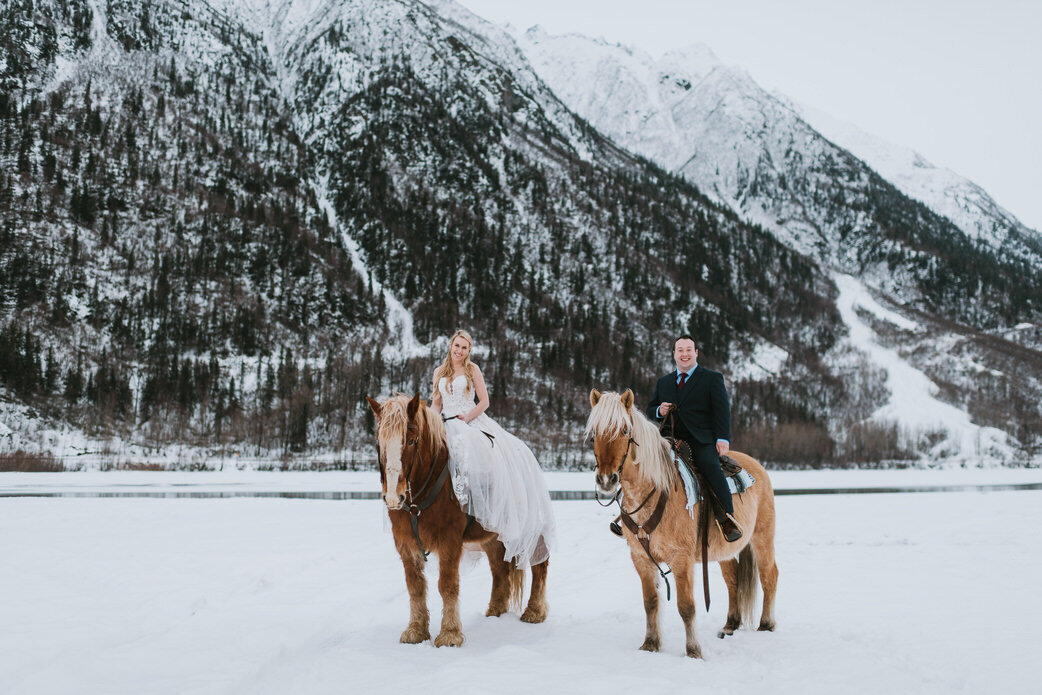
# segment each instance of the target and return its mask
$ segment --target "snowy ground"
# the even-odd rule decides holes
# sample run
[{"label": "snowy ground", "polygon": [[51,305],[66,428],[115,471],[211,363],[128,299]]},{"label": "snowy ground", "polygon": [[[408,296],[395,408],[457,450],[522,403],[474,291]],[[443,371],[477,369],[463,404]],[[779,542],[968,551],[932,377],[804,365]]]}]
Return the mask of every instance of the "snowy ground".
[{"label": "snowy ground", "polygon": [[[1039,583],[1042,564],[1042,491],[1021,492],[780,496],[777,500],[779,577],[778,631],[770,635],[744,630],[725,642],[714,638],[726,611],[724,587],[715,566],[711,571],[712,611],[697,618],[705,661],[687,660],[675,602],[663,605],[663,653],[638,652],[644,627],[639,584],[623,544],[605,530],[611,513],[590,502],[555,502],[560,537],[549,580],[550,617],[544,625],[523,625],[515,613],[495,620],[483,616],[491,581],[484,563],[464,568],[460,606],[468,642],[459,650],[397,644],[408,615],[402,572],[378,502],[268,499],[1,499],[0,507],[0,692],[5,695],[186,693],[350,693],[410,691],[425,693],[648,692],[665,685],[703,692],[849,693],[1037,693],[1032,667],[1042,641],[1032,617],[1042,613]],[[812,476],[785,482],[779,484],[813,488]],[[435,591],[429,600],[436,624],[441,606]]]}]

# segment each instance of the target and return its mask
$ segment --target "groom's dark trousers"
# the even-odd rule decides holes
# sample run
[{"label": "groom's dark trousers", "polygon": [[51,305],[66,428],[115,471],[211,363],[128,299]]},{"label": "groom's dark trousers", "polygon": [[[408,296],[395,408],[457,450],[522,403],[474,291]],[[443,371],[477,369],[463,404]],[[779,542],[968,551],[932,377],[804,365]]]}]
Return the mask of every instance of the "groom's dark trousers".
[{"label": "groom's dark trousers", "polygon": [[695,466],[703,475],[727,513],[733,514],[733,502],[720,463],[716,447],[717,440],[730,440],[730,417],[729,400],[722,374],[698,365],[682,389],[677,386],[678,372],[674,371],[658,380],[654,393],[646,409],[646,415],[653,421],[661,422],[663,418],[657,413],[660,404],[664,402],[672,403],[676,408],[663,428],[662,433],[687,442],[691,449]]}]

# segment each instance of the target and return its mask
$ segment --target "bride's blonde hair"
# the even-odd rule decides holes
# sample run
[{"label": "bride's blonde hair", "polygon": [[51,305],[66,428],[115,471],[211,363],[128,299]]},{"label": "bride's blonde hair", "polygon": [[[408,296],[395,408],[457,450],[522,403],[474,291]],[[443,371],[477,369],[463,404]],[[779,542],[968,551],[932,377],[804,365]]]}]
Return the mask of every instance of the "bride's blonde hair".
[{"label": "bride's blonde hair", "polygon": [[[452,343],[457,337],[461,337],[468,342],[472,351],[474,342],[470,334],[463,330],[458,330],[449,338],[448,349],[444,362],[435,370],[433,382],[435,391],[432,395],[432,399],[436,395],[438,383],[441,377],[445,377],[451,383],[453,376],[454,369],[452,363]],[[470,359],[470,350],[463,360],[463,372],[466,378],[467,385],[466,393],[469,393],[473,388],[474,376],[474,366]]]}]

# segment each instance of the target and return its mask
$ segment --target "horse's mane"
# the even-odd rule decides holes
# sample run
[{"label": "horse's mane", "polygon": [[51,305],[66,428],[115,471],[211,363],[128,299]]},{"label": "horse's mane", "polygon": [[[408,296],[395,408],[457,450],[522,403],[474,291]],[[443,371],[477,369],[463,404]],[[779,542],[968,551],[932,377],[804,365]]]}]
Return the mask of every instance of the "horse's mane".
[{"label": "horse's mane", "polygon": [[657,426],[651,422],[638,410],[634,408],[626,409],[622,402],[622,396],[614,392],[607,392],[602,394],[597,404],[592,408],[585,431],[585,437],[600,435],[615,437],[631,434],[636,445],[635,456],[637,467],[642,478],[651,483],[659,490],[670,490],[674,484],[677,473],[670,451],[668,442],[661,436]]},{"label": "horse's mane", "polygon": [[[381,448],[385,448],[390,438],[394,436],[400,437],[404,443],[409,422],[407,408],[411,398],[403,394],[396,394],[381,404],[380,421],[377,436]],[[428,444],[431,451],[436,452],[442,447],[446,445],[446,433],[443,421],[421,399],[417,414],[418,424],[421,432],[426,434]]]}]

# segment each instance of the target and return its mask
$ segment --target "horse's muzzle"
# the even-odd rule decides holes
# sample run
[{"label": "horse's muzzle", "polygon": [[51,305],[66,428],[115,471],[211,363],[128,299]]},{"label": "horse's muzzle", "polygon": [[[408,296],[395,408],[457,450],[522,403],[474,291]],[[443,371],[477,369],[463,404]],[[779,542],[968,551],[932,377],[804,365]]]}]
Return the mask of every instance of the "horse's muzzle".
[{"label": "horse's muzzle", "polygon": [[394,511],[403,509],[405,504],[405,494],[386,493],[384,497],[385,504],[390,511]]},{"label": "horse's muzzle", "polygon": [[617,473],[613,473],[609,475],[599,474],[596,477],[596,483],[599,491],[604,494],[614,494],[619,483],[619,477]]}]

